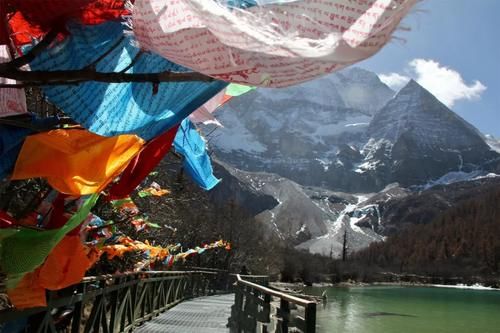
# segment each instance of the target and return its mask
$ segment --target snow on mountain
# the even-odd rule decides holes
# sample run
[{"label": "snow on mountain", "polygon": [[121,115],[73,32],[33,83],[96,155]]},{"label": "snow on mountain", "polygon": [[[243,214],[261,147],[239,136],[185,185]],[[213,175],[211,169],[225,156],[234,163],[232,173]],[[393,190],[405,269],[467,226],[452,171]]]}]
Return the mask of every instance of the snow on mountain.
[{"label": "snow on mountain", "polygon": [[487,134],[486,133],[485,138],[487,143],[491,148],[492,149],[497,152],[500,153],[500,139],[495,138],[493,135]]},{"label": "snow on mountain", "polygon": [[361,228],[356,224],[363,218],[363,214],[355,214],[360,208],[364,207],[363,203],[367,197],[362,196],[356,196],[357,200],[356,203],[351,203],[344,205],[342,210],[337,211],[332,207],[331,203],[322,204],[329,212],[333,219],[327,219],[326,224],[329,232],[321,236],[312,238],[309,240],[298,245],[297,248],[307,250],[312,253],[319,254],[336,258],[341,256],[342,250],[344,234],[347,233],[349,251],[354,251],[365,247],[372,242],[377,241],[381,241],[384,237],[376,233],[370,228]]},{"label": "snow on mountain", "polygon": [[[263,153],[267,150],[270,154],[261,154],[269,158],[275,157],[277,152],[280,156],[294,158],[315,150],[320,155],[335,152],[334,145],[340,135],[348,136],[351,132],[358,136],[360,131],[364,131],[368,125],[374,112],[381,107],[394,95],[393,91],[380,81],[375,74],[361,69],[355,68],[285,89],[270,89],[260,88],[232,100],[217,112],[218,119],[224,124],[224,128],[216,131],[212,142],[215,149],[228,153],[239,151],[245,153]],[[292,141],[292,147],[287,146]]]},{"label": "snow on mountain", "polygon": [[470,172],[456,171],[450,172],[442,176],[435,180],[432,180],[425,184],[412,187],[412,189],[417,190],[425,190],[433,187],[439,185],[447,185],[459,182],[474,180],[477,180],[483,178],[487,178],[500,177],[500,175],[493,173],[488,173],[482,170],[475,170]]}]

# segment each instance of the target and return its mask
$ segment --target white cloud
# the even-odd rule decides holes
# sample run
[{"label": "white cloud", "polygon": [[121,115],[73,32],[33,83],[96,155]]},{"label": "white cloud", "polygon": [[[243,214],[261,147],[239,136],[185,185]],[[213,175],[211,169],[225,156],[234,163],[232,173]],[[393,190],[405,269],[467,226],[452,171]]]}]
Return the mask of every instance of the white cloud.
[{"label": "white cloud", "polygon": [[403,86],[405,86],[410,79],[411,78],[397,73],[390,73],[388,74],[380,74],[379,77],[381,81],[387,85],[392,89],[396,91],[400,90]]},{"label": "white cloud", "polygon": [[450,108],[459,100],[472,100],[480,98],[487,87],[477,80],[469,84],[465,82],[460,73],[452,69],[442,65],[433,60],[421,59],[415,59],[409,62],[409,67],[406,72],[408,76],[402,75],[397,73],[383,74],[379,75],[380,79],[392,88],[396,90],[400,88],[411,78],[415,79],[418,83],[428,90]]},{"label": "white cloud", "polygon": [[416,81],[425,88],[431,92],[441,101],[448,106],[452,107],[456,101],[463,99],[468,100],[478,99],[487,88],[482,83],[476,80],[472,84],[468,85],[457,71],[441,65],[437,62],[432,60],[418,59],[414,59],[409,63],[416,76]]}]

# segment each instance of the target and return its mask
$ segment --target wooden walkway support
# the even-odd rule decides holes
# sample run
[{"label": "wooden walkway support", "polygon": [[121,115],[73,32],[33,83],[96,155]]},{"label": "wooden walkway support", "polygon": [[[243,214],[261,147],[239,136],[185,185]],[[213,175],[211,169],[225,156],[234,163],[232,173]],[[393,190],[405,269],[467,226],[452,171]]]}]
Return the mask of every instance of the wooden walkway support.
[{"label": "wooden walkway support", "polygon": [[[149,272],[85,278],[80,284],[57,292],[51,292],[48,296],[48,306],[44,308],[35,308],[22,311],[11,310],[0,313],[0,324],[11,322],[26,322],[26,331],[40,333],[56,333],[62,331],[63,327],[70,327],[70,332],[75,333],[102,333],[130,332],[136,327],[157,316],[161,313],[187,299],[215,293],[221,276],[215,272],[193,271],[184,271],[180,272]],[[69,315],[61,321],[53,312],[68,310]]]}]

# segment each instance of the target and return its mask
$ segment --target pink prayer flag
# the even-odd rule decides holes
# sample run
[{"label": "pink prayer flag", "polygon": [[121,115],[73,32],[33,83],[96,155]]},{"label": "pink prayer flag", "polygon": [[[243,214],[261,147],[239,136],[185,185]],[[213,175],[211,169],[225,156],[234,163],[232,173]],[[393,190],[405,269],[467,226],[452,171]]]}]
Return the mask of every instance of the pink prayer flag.
[{"label": "pink prayer flag", "polygon": [[217,126],[223,127],[222,125],[215,117],[212,113],[220,106],[223,104],[225,95],[225,89],[224,89],[208,101],[196,110],[196,111],[189,115],[189,119],[194,123],[201,123],[206,125],[209,124],[213,124]]},{"label": "pink prayer flag", "polygon": [[[22,114],[27,112],[26,99],[24,89],[20,88],[0,88],[0,117],[4,117],[14,115]],[[0,63],[9,62],[11,59],[7,45],[0,45]],[[15,84],[17,81],[0,77],[0,84]]]},{"label": "pink prayer flag", "polygon": [[226,81],[257,86],[282,87],[297,84],[340,69],[369,57],[381,49],[391,38],[392,33],[417,0],[300,0],[275,4],[259,5],[246,9],[227,8],[218,1],[196,0],[136,0],[133,12],[134,33],[142,48],[159,54],[172,61],[212,77]]}]

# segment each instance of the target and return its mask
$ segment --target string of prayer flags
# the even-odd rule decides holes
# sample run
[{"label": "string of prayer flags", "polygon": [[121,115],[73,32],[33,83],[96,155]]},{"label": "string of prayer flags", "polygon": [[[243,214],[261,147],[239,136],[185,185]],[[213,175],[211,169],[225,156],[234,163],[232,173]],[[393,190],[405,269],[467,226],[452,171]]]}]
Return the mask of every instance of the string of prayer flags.
[{"label": "string of prayer flags", "polygon": [[136,232],[139,232],[145,230],[147,226],[146,220],[143,218],[139,218],[132,220],[131,223],[134,227]]},{"label": "string of prayer flags", "polygon": [[81,236],[83,241],[88,245],[96,246],[103,243],[107,240],[111,238],[115,235],[115,225],[113,221],[109,221],[105,222],[99,217],[93,214],[89,214],[84,224],[86,226],[82,230]]},{"label": "string of prayer flags", "polygon": [[270,87],[284,87],[304,82],[337,70],[370,57],[391,40],[392,33],[417,0],[387,0],[365,1],[340,0],[268,2],[244,5],[239,1],[234,1],[234,5],[248,8],[238,9],[224,6],[224,2],[200,0],[135,0],[132,16],[135,36],[143,49],[154,52],[174,62],[215,78],[229,82]]},{"label": "string of prayer flags", "polygon": [[219,248],[223,248],[228,251],[231,249],[230,244],[230,243],[223,240],[220,240],[209,244],[205,244],[200,247],[198,247],[198,246],[193,249],[189,249],[186,251],[179,253],[175,255],[174,262],[178,261],[179,260],[185,261],[188,257],[197,254],[201,254],[207,250]]},{"label": "string of prayer flags", "polygon": [[139,209],[132,199],[129,196],[123,199],[115,200],[111,201],[111,205],[122,213],[129,216],[134,216],[140,213]]},{"label": "string of prayer flags", "polygon": [[184,261],[185,260],[192,255],[201,254],[208,250],[219,248],[222,248],[228,251],[231,250],[230,243],[222,240],[207,244],[175,254],[174,253],[180,248],[180,244],[172,245],[165,248],[151,245],[148,241],[142,242],[126,237],[120,237],[118,240],[118,244],[108,245],[101,248],[102,253],[106,253],[109,260],[113,259],[115,257],[121,257],[125,255],[125,253],[137,251],[146,255],[150,265],[156,262],[161,262],[169,267],[170,267],[176,262],[180,260]]},{"label": "string of prayer flags", "polygon": [[169,253],[169,249],[158,246],[153,246],[147,241],[143,242],[126,237],[120,237],[117,244],[103,246],[101,249],[102,253],[106,253],[109,260],[113,259],[115,256],[122,257],[126,253],[136,251],[147,252],[148,256],[152,262],[157,260],[162,261]]},{"label": "string of prayer flags", "polygon": [[148,188],[143,189],[138,192],[138,196],[144,198],[142,197],[155,196],[160,197],[170,193],[170,191],[166,189],[162,189],[158,183],[154,182],[152,182]]}]

